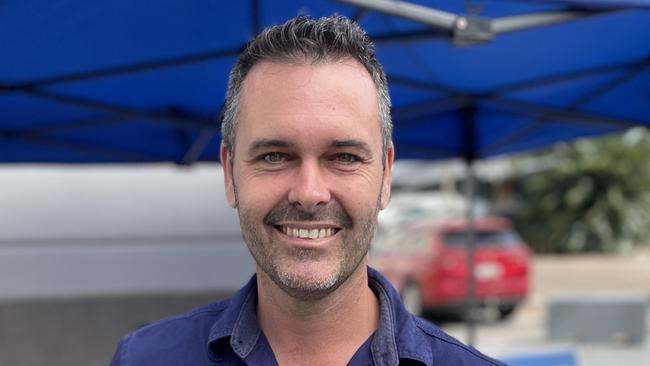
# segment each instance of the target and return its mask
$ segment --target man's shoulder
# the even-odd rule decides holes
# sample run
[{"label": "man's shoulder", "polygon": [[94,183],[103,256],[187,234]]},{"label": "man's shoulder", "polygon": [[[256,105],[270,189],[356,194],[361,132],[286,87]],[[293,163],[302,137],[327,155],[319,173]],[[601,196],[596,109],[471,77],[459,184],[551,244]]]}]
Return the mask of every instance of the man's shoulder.
[{"label": "man's shoulder", "polygon": [[152,337],[157,338],[171,333],[177,336],[180,334],[199,334],[204,332],[196,332],[202,330],[209,332],[214,323],[217,321],[227,308],[231,299],[225,299],[192,310],[188,312],[168,317],[142,327],[130,334],[131,338],[147,339]]},{"label": "man's shoulder", "polygon": [[478,365],[503,366],[504,364],[485,355],[473,347],[467,345],[446,333],[438,327],[426,320],[416,316],[412,316],[416,326],[427,341],[433,356],[433,364],[438,365]]},{"label": "man's shoulder", "polygon": [[[391,329],[390,334],[394,338],[400,359],[416,360],[421,363],[442,366],[450,365],[457,366],[482,365],[491,366],[500,366],[504,364],[483,354],[474,348],[466,345],[449,335],[432,323],[408,312],[404,306],[398,293],[389,281],[380,273],[369,267],[368,272],[371,286],[379,296],[384,318],[387,325],[384,329]],[[391,347],[390,342],[383,342],[384,346]],[[391,338],[386,336],[381,339]]]},{"label": "man's shoulder", "polygon": [[208,341],[213,327],[223,316],[231,299],[221,301],[210,304],[179,315],[172,316],[142,327],[125,336],[119,344],[111,365],[135,365],[146,364],[169,365],[176,364],[173,358],[178,356],[179,352],[184,353],[184,357],[204,357],[207,350]]}]

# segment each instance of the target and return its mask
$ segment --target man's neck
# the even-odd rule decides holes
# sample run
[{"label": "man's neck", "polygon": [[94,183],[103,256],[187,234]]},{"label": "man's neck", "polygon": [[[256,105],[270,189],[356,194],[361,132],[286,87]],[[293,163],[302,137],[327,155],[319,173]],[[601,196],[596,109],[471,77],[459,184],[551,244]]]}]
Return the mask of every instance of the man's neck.
[{"label": "man's neck", "polygon": [[379,304],[377,298],[369,287],[365,260],[348,280],[332,293],[322,299],[305,301],[289,296],[273,283],[262,271],[258,270],[258,303],[257,312],[260,325],[271,346],[279,364],[305,364],[307,360],[310,365],[337,365],[346,364],[356,351],[372,334],[377,328],[379,320]]}]

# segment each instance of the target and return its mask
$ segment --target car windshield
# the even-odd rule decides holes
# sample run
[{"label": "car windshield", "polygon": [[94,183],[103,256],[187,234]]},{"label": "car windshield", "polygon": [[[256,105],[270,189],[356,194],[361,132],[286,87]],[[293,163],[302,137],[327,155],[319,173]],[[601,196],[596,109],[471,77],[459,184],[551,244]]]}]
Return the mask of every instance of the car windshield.
[{"label": "car windshield", "polygon": [[[522,242],[517,234],[510,230],[500,230],[496,231],[476,231],[476,246],[503,245],[516,245]],[[467,240],[466,231],[455,231],[453,232],[447,232],[443,234],[445,244],[452,246],[465,244]]]}]

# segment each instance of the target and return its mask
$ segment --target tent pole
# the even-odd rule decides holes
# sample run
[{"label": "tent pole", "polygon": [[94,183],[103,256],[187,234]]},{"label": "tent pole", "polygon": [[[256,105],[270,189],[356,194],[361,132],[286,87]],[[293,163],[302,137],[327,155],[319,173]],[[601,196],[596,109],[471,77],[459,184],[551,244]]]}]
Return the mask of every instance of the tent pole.
[{"label": "tent pole", "polygon": [[466,256],[467,280],[466,287],[467,291],[466,310],[465,310],[467,325],[467,343],[473,346],[476,342],[476,338],[478,311],[478,305],[476,295],[475,264],[476,239],[475,226],[475,214],[474,209],[476,198],[476,180],[474,162],[471,160],[466,160],[466,175],[465,194],[467,198],[466,217],[467,226],[466,233]]},{"label": "tent pole", "polygon": [[452,32],[458,17],[458,15],[429,7],[404,1],[384,0],[337,0],[340,2],[385,14],[415,21],[429,26],[434,28]]},{"label": "tent pole", "polygon": [[467,200],[466,213],[466,266],[467,270],[466,285],[466,294],[465,313],[467,325],[467,338],[466,343],[473,346],[476,344],[476,339],[478,315],[478,304],[476,294],[475,263],[476,241],[475,219],[476,187],[475,161],[477,148],[476,145],[476,108],[472,105],[460,109],[463,126],[465,148],[465,152],[464,156],[466,165],[465,194]]}]

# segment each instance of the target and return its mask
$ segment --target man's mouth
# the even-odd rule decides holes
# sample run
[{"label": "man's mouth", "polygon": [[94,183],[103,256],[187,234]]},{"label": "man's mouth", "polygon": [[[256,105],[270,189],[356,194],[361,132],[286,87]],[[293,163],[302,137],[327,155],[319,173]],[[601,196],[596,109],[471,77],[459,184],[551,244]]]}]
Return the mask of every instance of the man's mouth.
[{"label": "man's mouth", "polygon": [[290,226],[278,225],[274,227],[286,235],[292,237],[303,239],[309,239],[313,240],[326,238],[335,235],[341,229],[328,227],[329,228],[317,228],[309,229],[292,227]]}]

